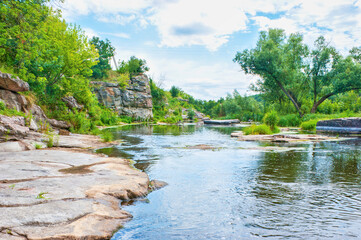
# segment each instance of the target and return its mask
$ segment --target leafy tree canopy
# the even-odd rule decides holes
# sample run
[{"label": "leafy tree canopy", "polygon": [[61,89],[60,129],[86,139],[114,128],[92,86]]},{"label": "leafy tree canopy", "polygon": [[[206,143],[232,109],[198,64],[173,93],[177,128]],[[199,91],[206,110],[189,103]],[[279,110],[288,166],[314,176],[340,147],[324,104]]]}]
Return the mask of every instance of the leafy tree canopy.
[{"label": "leafy tree canopy", "polygon": [[99,79],[108,77],[108,71],[111,70],[111,66],[109,62],[112,57],[114,57],[115,52],[115,48],[111,45],[111,43],[107,38],[104,42],[104,40],[100,40],[99,37],[93,37],[90,41],[91,44],[94,45],[97,50],[99,55],[98,62],[97,64],[92,67],[93,72],[92,77],[96,79]]},{"label": "leafy tree canopy", "polygon": [[[261,32],[255,48],[237,53],[233,61],[240,64],[243,71],[247,74],[257,75],[261,78],[252,89],[265,93],[271,98],[284,96],[292,103],[301,117],[306,111],[315,112],[320,104],[330,97],[337,94],[352,90],[360,89],[361,85],[361,79],[358,77],[360,64],[358,63],[360,54],[359,49],[353,49],[350,56],[345,59],[332,47],[326,41],[324,37],[319,37],[315,42],[313,49],[303,43],[303,35],[296,33],[287,37],[284,31],[280,29],[268,29],[270,30]],[[309,98],[313,98],[313,106],[309,109],[303,104]]]}]

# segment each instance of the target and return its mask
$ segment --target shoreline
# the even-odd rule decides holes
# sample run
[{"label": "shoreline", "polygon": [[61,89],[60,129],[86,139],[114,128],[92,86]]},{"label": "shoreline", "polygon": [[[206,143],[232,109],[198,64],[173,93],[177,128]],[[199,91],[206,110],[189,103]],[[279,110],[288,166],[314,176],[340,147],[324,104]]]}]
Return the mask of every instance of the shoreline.
[{"label": "shoreline", "polygon": [[112,146],[112,143],[104,143],[96,136],[75,134],[68,136],[59,136],[59,147],[38,150],[7,152],[0,152],[0,170],[3,174],[0,178],[0,239],[110,239],[114,233],[133,217],[130,214],[120,208],[121,201],[144,197],[150,192],[166,184],[160,181],[150,181],[147,174],[131,167],[129,160],[109,157],[93,152],[94,149]]}]

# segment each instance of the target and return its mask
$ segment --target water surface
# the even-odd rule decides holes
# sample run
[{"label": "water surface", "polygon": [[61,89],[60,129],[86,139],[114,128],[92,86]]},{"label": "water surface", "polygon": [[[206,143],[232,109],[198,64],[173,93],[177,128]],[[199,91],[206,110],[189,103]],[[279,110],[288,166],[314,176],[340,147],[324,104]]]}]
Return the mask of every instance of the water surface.
[{"label": "water surface", "polygon": [[[361,239],[361,202],[360,141],[356,140],[349,141],[274,145],[268,146],[255,142],[241,142],[229,137],[230,129],[221,127],[171,126],[134,126],[112,130],[116,137],[124,141],[118,147],[100,150],[108,155],[125,157],[135,161],[135,167],[148,173],[151,179],[158,179],[168,182],[169,186],[152,193],[145,199],[123,207],[133,215],[134,219],[126,224],[112,239],[149,239],[153,240],[176,239]],[[199,144],[207,144],[217,148],[212,150],[187,149],[187,146],[193,146]]]}]

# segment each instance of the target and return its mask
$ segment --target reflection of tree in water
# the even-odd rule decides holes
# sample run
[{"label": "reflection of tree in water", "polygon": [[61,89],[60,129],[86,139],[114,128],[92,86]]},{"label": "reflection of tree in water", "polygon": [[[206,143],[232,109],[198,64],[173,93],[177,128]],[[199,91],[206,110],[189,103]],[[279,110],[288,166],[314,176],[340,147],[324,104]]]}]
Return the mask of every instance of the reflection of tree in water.
[{"label": "reflection of tree in water", "polygon": [[193,133],[199,128],[195,125],[174,125],[164,126],[160,126],[156,125],[158,126],[153,126],[153,134],[162,135],[171,135],[176,136]]},{"label": "reflection of tree in water", "polygon": [[360,151],[356,150],[350,150],[346,151],[342,151],[329,154],[330,158],[332,161],[331,175],[330,177],[332,182],[346,182],[355,183],[361,179],[361,175],[360,166],[361,158]]},{"label": "reflection of tree in water", "polygon": [[257,170],[257,175],[253,192],[257,197],[264,198],[268,198],[275,202],[280,201],[285,201],[299,198],[300,193],[294,192],[294,189],[289,187],[288,183],[293,183],[297,182],[301,175],[307,170],[307,166],[304,164],[308,158],[307,152],[287,151],[289,152],[263,152]]}]

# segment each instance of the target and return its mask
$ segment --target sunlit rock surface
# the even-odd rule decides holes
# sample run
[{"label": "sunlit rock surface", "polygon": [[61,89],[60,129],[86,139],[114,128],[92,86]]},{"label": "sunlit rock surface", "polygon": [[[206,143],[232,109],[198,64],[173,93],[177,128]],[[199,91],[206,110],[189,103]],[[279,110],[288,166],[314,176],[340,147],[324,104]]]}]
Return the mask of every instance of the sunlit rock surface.
[{"label": "sunlit rock surface", "polygon": [[128,86],[124,89],[120,87],[118,83],[102,82],[101,81],[93,82],[92,83],[94,87],[94,92],[98,98],[99,102],[103,105],[107,107],[116,111],[120,115],[124,115],[133,117],[137,119],[149,119],[153,117],[152,106],[152,99],[148,77],[145,75],[140,75],[135,77],[130,80]]}]

